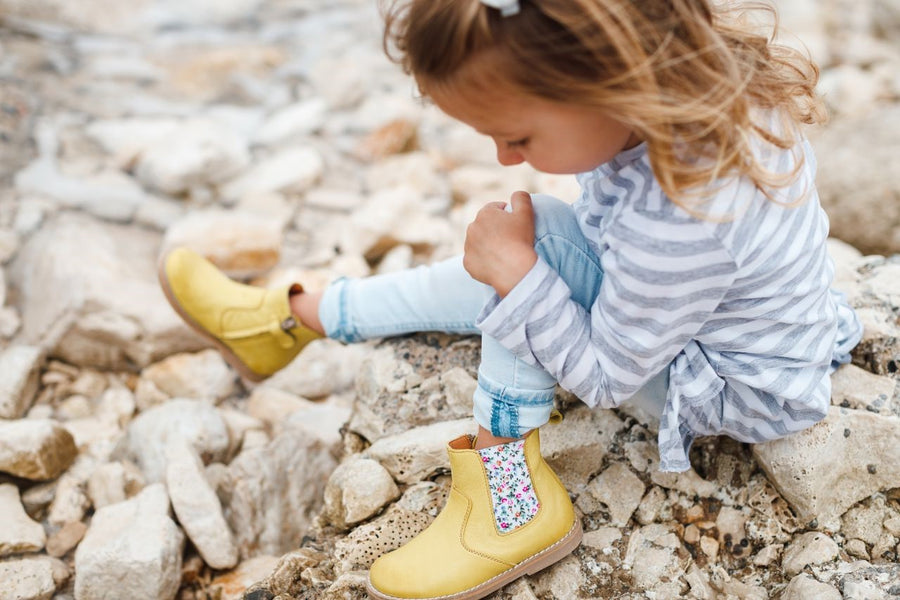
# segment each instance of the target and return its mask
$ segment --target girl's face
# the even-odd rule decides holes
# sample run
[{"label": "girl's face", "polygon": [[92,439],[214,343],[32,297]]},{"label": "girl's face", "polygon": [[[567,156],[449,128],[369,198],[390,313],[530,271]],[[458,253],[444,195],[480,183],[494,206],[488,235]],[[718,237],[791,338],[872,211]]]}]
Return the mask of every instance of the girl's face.
[{"label": "girl's face", "polygon": [[481,85],[477,91],[470,89],[461,90],[459,86],[438,87],[429,90],[430,97],[443,112],[493,139],[496,145],[498,161],[505,166],[526,162],[539,171],[554,174],[572,174],[589,171],[610,160],[623,150],[636,146],[641,142],[630,128],[595,108],[544,99],[515,90],[507,85],[498,85],[487,90]]}]

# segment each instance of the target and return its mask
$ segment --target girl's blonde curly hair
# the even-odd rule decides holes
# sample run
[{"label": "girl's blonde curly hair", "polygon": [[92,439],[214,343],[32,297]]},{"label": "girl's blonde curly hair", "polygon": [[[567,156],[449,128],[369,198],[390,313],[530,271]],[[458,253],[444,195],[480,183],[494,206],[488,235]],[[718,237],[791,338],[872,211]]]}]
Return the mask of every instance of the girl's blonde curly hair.
[{"label": "girl's blonde curly hair", "polygon": [[[748,177],[767,195],[793,181],[802,164],[799,159],[791,173],[773,173],[758,161],[760,141],[784,149],[795,148],[799,138],[798,124],[824,121],[824,111],[814,92],[819,69],[802,52],[774,43],[775,9],[765,4],[720,5],[706,0],[522,0],[519,14],[506,17],[476,0],[386,0],[384,45],[388,55],[414,76],[422,90],[452,81],[462,65],[475,55],[489,51],[492,61],[491,77],[509,82],[522,91],[545,99],[596,107],[631,127],[646,143],[655,176],[669,198],[691,211],[723,177],[735,174]],[[773,17],[767,35],[760,32],[759,11],[766,11]]]}]

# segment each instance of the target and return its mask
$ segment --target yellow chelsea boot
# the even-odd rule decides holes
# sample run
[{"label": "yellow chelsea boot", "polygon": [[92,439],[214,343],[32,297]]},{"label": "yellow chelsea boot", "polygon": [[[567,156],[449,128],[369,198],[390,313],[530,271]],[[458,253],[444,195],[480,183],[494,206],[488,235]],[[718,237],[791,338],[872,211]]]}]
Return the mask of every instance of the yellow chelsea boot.
[{"label": "yellow chelsea boot", "polygon": [[211,263],[196,253],[185,248],[176,248],[163,256],[159,263],[158,273],[161,286],[170,304],[190,326],[215,344],[229,364],[243,376],[253,381],[261,381],[285,366],[312,340],[323,336],[303,325],[292,315],[289,302],[290,294],[303,291],[298,284],[271,289],[240,284],[228,278]]},{"label": "yellow chelsea boot", "polygon": [[368,590],[370,597],[380,600],[412,599],[425,600],[474,600],[482,598],[524,575],[535,573],[569,555],[581,542],[582,530],[565,487],[541,456],[538,430],[533,430],[523,439],[479,450],[472,449],[472,437],[464,436],[449,442],[452,485],[445,507],[429,527],[405,545],[377,559],[369,571]]}]

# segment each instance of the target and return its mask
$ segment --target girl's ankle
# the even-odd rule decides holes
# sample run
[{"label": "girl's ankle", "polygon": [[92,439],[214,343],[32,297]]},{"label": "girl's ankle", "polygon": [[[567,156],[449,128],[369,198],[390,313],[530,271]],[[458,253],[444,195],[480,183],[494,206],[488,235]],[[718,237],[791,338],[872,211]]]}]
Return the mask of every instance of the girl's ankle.
[{"label": "girl's ankle", "polygon": [[479,450],[493,446],[507,443],[523,438],[505,437],[494,436],[489,430],[479,426],[478,432],[472,449]]},{"label": "girl's ankle", "polygon": [[318,309],[322,294],[306,292],[301,290],[297,291],[292,290],[289,296],[289,303],[290,309],[294,317],[298,319],[304,326],[322,335],[325,335],[324,328],[318,316]]}]

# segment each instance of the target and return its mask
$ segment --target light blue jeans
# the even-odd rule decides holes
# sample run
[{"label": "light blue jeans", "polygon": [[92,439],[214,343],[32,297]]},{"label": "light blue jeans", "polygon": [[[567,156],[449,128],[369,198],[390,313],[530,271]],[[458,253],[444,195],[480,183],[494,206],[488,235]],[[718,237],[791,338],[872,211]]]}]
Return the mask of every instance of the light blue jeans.
[{"label": "light blue jeans", "polygon": [[[494,292],[492,288],[473,279],[465,270],[460,256],[430,265],[393,273],[357,279],[340,279],[327,287],[320,304],[319,315],[328,337],[347,343],[421,331],[437,331],[466,334],[480,333],[475,322],[483,307]],[[482,334],[482,351],[474,402],[474,416],[477,423],[497,436],[517,437],[548,422],[553,408],[556,380],[544,369],[527,364],[488,335]],[[589,310],[598,294],[603,275],[599,257],[589,246],[580,229],[571,206],[557,199],[542,195],[531,195],[535,211],[535,250],[568,284],[574,300]],[[633,399],[635,403],[657,416],[662,412],[667,384],[665,371],[643,388]]]}]

